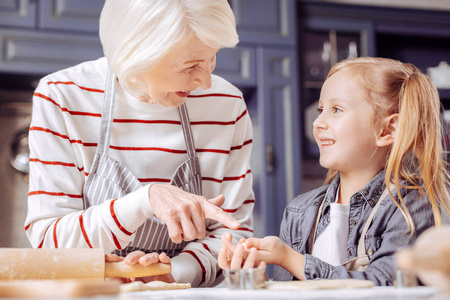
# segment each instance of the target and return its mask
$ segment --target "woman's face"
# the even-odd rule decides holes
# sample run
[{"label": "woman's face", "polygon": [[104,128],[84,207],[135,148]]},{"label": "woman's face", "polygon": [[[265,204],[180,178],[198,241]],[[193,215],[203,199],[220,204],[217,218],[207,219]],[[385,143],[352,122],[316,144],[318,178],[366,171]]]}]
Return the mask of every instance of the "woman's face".
[{"label": "woman's face", "polygon": [[374,168],[378,166],[379,162],[375,159],[374,155],[377,151],[375,131],[372,124],[373,116],[373,109],[365,99],[366,96],[363,89],[344,71],[338,71],[325,81],[321,91],[319,103],[319,115],[313,124],[315,140],[319,147],[320,151],[320,164],[324,167],[336,170],[342,173],[360,171],[370,168],[372,163]]},{"label": "woman's face", "polygon": [[147,93],[145,98],[140,100],[167,106],[177,107],[184,103],[186,98],[191,92],[199,87],[206,89],[211,88],[211,74],[215,67],[216,61],[216,54],[220,48],[212,48],[203,43],[200,39],[194,37],[182,42],[166,55],[158,65],[152,70],[142,75],[142,79],[146,85]]}]

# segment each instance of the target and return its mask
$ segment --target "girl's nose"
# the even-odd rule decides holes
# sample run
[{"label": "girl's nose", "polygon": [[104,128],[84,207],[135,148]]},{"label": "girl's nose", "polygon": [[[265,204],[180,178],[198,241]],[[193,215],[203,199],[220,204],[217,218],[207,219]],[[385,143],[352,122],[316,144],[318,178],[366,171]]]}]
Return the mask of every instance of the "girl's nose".
[{"label": "girl's nose", "polygon": [[324,119],[323,114],[319,114],[315,120],[314,119],[313,125],[313,129],[321,129],[326,128],[326,123]]}]

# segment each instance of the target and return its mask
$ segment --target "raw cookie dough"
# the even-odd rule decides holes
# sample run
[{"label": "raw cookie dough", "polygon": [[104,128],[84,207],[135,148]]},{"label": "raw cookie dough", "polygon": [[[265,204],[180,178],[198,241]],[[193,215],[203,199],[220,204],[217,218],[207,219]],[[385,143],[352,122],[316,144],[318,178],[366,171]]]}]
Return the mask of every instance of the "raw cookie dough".
[{"label": "raw cookie dough", "polygon": [[161,281],[153,281],[146,283],[144,283],[140,281],[134,281],[134,282],[123,284],[120,287],[120,292],[146,291],[147,290],[165,290],[182,289],[186,289],[191,287],[191,283],[168,283]]},{"label": "raw cookie dough", "polygon": [[370,288],[374,286],[373,282],[368,280],[346,279],[337,279],[333,280],[329,279],[318,279],[320,280],[298,281],[270,282],[267,282],[265,286],[266,289],[277,290],[303,290],[322,289],[355,288]]}]

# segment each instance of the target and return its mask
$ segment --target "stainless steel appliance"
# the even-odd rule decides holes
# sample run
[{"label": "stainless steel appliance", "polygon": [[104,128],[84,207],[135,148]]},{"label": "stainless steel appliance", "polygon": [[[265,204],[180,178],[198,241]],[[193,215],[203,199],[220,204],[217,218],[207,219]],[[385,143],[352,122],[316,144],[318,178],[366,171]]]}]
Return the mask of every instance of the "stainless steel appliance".
[{"label": "stainless steel appliance", "polygon": [[25,233],[24,226],[27,210],[28,178],[28,129],[31,117],[31,100],[33,91],[22,91],[4,90],[0,89],[0,189],[1,193],[0,202],[1,207],[0,212],[0,247],[31,247]]}]

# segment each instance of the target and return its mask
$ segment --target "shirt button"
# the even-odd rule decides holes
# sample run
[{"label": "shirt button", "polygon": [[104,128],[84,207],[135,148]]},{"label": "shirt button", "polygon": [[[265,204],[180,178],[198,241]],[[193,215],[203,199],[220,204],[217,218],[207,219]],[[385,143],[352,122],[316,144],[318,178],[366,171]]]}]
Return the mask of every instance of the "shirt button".
[{"label": "shirt button", "polygon": [[367,252],[369,256],[370,255],[373,255],[374,253],[374,252],[370,247]]},{"label": "shirt button", "polygon": [[372,207],[374,204],[374,200],[370,199],[372,200],[369,200],[369,203]]},{"label": "shirt button", "polygon": [[352,225],[356,225],[357,222],[354,220],[352,220],[351,223]]},{"label": "shirt button", "polygon": [[357,195],[356,198],[356,200],[360,200],[361,199],[361,195]]},{"label": "shirt button", "polygon": [[352,251],[350,250],[348,250],[348,256],[351,257],[352,255]]},{"label": "shirt button", "polygon": [[369,191],[368,190],[364,190],[364,194],[367,195],[369,194]]}]

